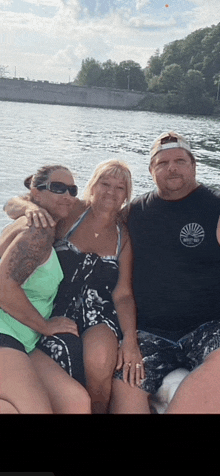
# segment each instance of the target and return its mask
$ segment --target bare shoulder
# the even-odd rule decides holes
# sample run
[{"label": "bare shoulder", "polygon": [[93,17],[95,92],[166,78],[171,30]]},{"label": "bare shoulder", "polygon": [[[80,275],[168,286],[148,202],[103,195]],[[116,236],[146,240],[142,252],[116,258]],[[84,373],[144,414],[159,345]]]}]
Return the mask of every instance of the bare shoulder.
[{"label": "bare shoulder", "polygon": [[130,238],[127,226],[126,225],[123,221],[120,225],[121,231],[121,249],[122,251],[126,244],[128,245],[126,246],[130,246]]},{"label": "bare shoulder", "polygon": [[22,216],[6,227],[5,227],[0,236],[0,256],[2,256],[4,252],[17,235],[23,231],[28,228],[27,225],[27,220],[25,216]]},{"label": "bare shoulder", "polygon": [[73,223],[79,218],[86,209],[86,205],[84,201],[77,199],[76,200],[75,204],[74,202],[74,207],[72,207],[72,209],[69,215],[69,220]]},{"label": "bare shoulder", "polygon": [[21,285],[34,271],[39,265],[43,264],[48,257],[51,251],[54,238],[54,230],[50,228],[42,229],[44,228],[36,228],[32,226],[30,227],[24,227],[11,242],[4,254],[1,261],[1,269],[5,274],[6,277],[14,280]]},{"label": "bare shoulder", "polygon": [[56,228],[56,238],[60,239],[60,238],[64,237],[71,227],[78,219],[86,209],[86,205],[84,201],[77,199],[76,199],[72,208],[67,218],[63,220],[60,220]]},{"label": "bare shoulder", "polygon": [[27,218],[25,216],[21,216],[5,227],[2,233],[2,234],[9,233],[10,233],[15,230],[21,230],[26,228],[27,226]]}]

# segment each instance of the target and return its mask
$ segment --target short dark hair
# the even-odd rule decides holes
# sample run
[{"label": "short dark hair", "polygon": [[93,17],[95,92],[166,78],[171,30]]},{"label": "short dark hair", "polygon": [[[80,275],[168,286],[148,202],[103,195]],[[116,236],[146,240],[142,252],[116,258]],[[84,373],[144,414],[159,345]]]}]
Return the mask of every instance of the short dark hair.
[{"label": "short dark hair", "polygon": [[30,190],[31,186],[33,187],[37,187],[38,185],[45,184],[48,180],[51,174],[56,170],[63,169],[61,170],[66,170],[70,172],[68,168],[64,166],[60,165],[52,165],[54,166],[47,165],[49,166],[44,166],[37,170],[36,174],[35,174],[28,176],[24,181],[24,186]]}]

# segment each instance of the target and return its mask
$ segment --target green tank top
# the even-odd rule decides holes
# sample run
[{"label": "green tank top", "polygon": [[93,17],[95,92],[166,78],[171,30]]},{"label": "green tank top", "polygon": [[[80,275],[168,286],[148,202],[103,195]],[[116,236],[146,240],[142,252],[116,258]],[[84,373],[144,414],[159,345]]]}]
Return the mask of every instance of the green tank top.
[{"label": "green tank top", "polygon": [[[57,293],[59,284],[64,276],[55,251],[53,248],[47,261],[38,267],[36,269],[29,277],[21,287],[24,291],[27,297],[32,304],[45,319],[49,319],[53,306],[53,301]],[[12,336],[24,345],[26,352],[31,352],[35,346],[41,335],[27,326],[21,323],[0,309],[0,333],[6,334]]]}]

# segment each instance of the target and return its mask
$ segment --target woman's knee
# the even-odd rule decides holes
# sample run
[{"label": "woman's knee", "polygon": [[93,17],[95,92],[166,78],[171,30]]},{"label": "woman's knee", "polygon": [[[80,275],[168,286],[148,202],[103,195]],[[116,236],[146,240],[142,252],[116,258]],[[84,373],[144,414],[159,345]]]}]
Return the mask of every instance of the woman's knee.
[{"label": "woman's knee", "polygon": [[118,344],[117,339],[113,332],[104,324],[92,329],[87,331],[83,341],[83,355],[85,370],[87,373],[88,369],[94,374],[97,374],[101,377],[108,377],[113,371],[115,367],[117,359],[117,354]]},{"label": "woman's knee", "polygon": [[99,379],[107,379],[112,376],[116,364],[117,354],[116,349],[107,347],[105,344],[100,342],[94,348],[88,352],[84,352],[84,364],[86,376],[89,371],[91,376],[94,376]]}]

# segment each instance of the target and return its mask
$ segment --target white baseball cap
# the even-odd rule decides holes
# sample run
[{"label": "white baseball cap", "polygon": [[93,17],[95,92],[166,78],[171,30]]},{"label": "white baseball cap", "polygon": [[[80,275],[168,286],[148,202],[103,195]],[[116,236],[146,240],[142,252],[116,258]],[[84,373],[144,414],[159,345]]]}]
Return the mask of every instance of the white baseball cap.
[{"label": "white baseball cap", "polygon": [[184,137],[173,131],[172,131],[161,134],[155,141],[154,141],[150,149],[150,154],[151,160],[159,151],[174,148],[182,148],[186,150],[191,153],[191,148],[189,143]]}]

